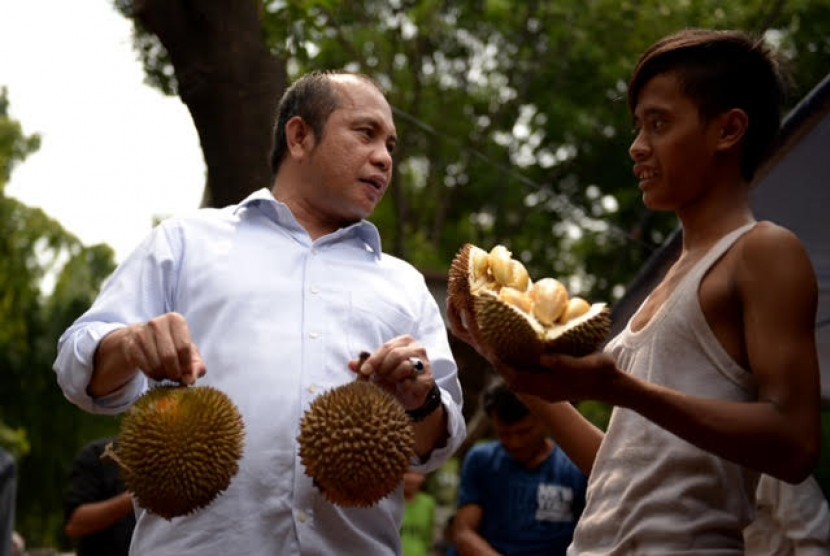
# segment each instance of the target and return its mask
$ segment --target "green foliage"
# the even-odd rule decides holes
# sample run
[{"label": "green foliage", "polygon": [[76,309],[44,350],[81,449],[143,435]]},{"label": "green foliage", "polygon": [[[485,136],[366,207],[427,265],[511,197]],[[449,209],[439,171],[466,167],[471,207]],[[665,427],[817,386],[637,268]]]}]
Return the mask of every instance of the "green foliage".
[{"label": "green foliage", "polygon": [[38,147],[37,135],[25,136],[19,124],[10,117],[4,92],[0,97],[0,161],[4,173],[0,173],[0,444],[11,449],[19,463],[17,526],[31,546],[55,546],[61,541],[63,500],[70,464],[80,446],[95,437],[111,434],[116,430],[116,421],[82,413],[66,401],[57,384],[51,367],[56,355],[56,345],[59,334],[90,305],[104,278],[114,270],[114,253],[110,247],[102,245],[86,247],[42,211],[25,205],[3,193],[13,167]]},{"label": "green foliage", "polygon": [[[433,0],[261,0],[262,29],[274,53],[287,59],[293,77],[311,69],[346,68],[371,74],[386,86],[396,117],[400,139],[394,184],[374,216],[385,240],[385,248],[432,271],[443,271],[462,243],[507,244],[526,264],[534,277],[550,275],[568,280],[573,292],[614,301],[644,262],[677,225],[672,215],[650,215],[643,207],[633,179],[627,153],[631,123],[624,100],[627,79],[640,53],[657,38],[685,27],[735,28],[766,35],[786,60],[794,78],[793,104],[830,71],[829,6],[825,0],[778,2],[743,0],[725,5],[721,0],[563,1],[468,0],[453,2]],[[172,70],[158,42],[139,32],[137,42],[149,79],[167,91],[176,90]]]},{"label": "green foliage", "polygon": [[13,169],[17,163],[25,159],[27,155],[37,150],[40,145],[40,139],[38,135],[25,136],[19,123],[8,118],[9,104],[6,87],[0,87],[0,193],[4,192],[5,186],[9,180]]},{"label": "green foliage", "polygon": [[30,444],[27,437],[26,430],[22,428],[12,429],[0,422],[0,447],[6,450],[17,460],[26,455],[30,450]]}]

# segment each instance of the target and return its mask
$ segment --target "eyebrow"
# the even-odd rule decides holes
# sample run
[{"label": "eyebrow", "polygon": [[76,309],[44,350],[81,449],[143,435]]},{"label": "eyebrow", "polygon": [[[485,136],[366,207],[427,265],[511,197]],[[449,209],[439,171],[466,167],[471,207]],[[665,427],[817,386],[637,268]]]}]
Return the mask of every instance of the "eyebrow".
[{"label": "eyebrow", "polygon": [[638,116],[636,113],[632,115],[635,122],[651,117],[656,116],[664,116],[670,114],[670,110],[666,108],[654,106],[652,107],[648,107],[644,109],[642,115]]}]

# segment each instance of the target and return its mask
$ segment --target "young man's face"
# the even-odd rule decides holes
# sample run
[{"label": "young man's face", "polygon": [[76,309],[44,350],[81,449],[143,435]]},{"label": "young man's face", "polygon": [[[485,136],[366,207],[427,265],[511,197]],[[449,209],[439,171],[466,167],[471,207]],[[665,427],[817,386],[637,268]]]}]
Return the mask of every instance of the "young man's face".
[{"label": "young man's face", "polygon": [[521,465],[528,466],[535,462],[542,451],[546,449],[546,431],[537,418],[532,415],[527,416],[513,424],[507,424],[494,416],[492,420],[494,430],[498,439],[512,458]]},{"label": "young man's face", "polygon": [[369,217],[387,190],[392,173],[392,151],[396,144],[396,132],[390,106],[380,92],[369,83],[355,76],[336,77],[341,97],[340,106],[332,112],[326,123],[322,138],[315,138],[306,163],[306,196],[322,217],[341,225]]},{"label": "young man's face", "polygon": [[638,181],[645,205],[652,210],[665,211],[676,211],[697,201],[709,185],[717,135],[716,127],[701,120],[697,105],[681,91],[677,77],[672,73],[658,74],[647,82],[639,94],[634,114],[636,136],[628,151],[635,163],[633,170]]}]

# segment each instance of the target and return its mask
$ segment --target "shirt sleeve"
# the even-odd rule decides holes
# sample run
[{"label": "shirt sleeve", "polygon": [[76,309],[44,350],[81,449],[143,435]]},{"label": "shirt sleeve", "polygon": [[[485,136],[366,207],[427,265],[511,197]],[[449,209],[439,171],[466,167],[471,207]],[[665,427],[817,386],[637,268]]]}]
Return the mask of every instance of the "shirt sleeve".
[{"label": "shirt sleeve", "polygon": [[485,461],[481,446],[477,446],[472,448],[468,453],[463,464],[460,479],[458,498],[458,508],[471,504],[480,506],[484,506],[484,492],[482,486],[482,480],[484,461]]},{"label": "shirt sleeve", "polygon": [[466,424],[462,413],[463,401],[462,390],[458,378],[457,367],[449,345],[448,333],[437,304],[422,279],[423,291],[422,289],[421,317],[418,322],[417,329],[413,335],[426,349],[431,363],[435,380],[441,391],[441,399],[447,413],[448,429],[449,437],[445,446],[434,450],[425,461],[415,463],[412,468],[423,473],[428,473],[437,469],[447,461],[460,446],[466,435]]},{"label": "shirt sleeve", "polygon": [[158,226],[118,268],[106,282],[90,309],[62,334],[58,342],[58,353],[54,365],[58,383],[67,399],[90,413],[116,414],[125,410],[146,390],[148,383],[145,375],[138,373],[133,380],[106,397],[93,398],[86,392],[93,370],[95,353],[100,342],[107,334],[131,324],[145,322],[172,310],[179,262],[175,256],[176,236],[163,224]]}]

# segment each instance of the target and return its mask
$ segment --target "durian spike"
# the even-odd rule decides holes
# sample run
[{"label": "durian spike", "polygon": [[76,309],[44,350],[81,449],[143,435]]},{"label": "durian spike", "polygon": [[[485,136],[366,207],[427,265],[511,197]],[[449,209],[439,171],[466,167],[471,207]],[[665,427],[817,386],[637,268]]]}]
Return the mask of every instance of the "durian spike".
[{"label": "durian spike", "polygon": [[544,326],[549,326],[555,323],[565,310],[568,302],[568,294],[563,284],[554,278],[544,278],[534,283],[529,295],[533,299],[534,315]]},{"label": "durian spike", "polygon": [[563,324],[568,322],[585,314],[591,309],[591,305],[585,300],[579,297],[571,297],[569,300],[563,313],[559,318],[559,322]]},{"label": "durian spike", "polygon": [[489,263],[490,271],[497,282],[501,285],[507,285],[510,281],[512,273],[512,254],[504,245],[497,245],[491,249],[489,256]]}]

